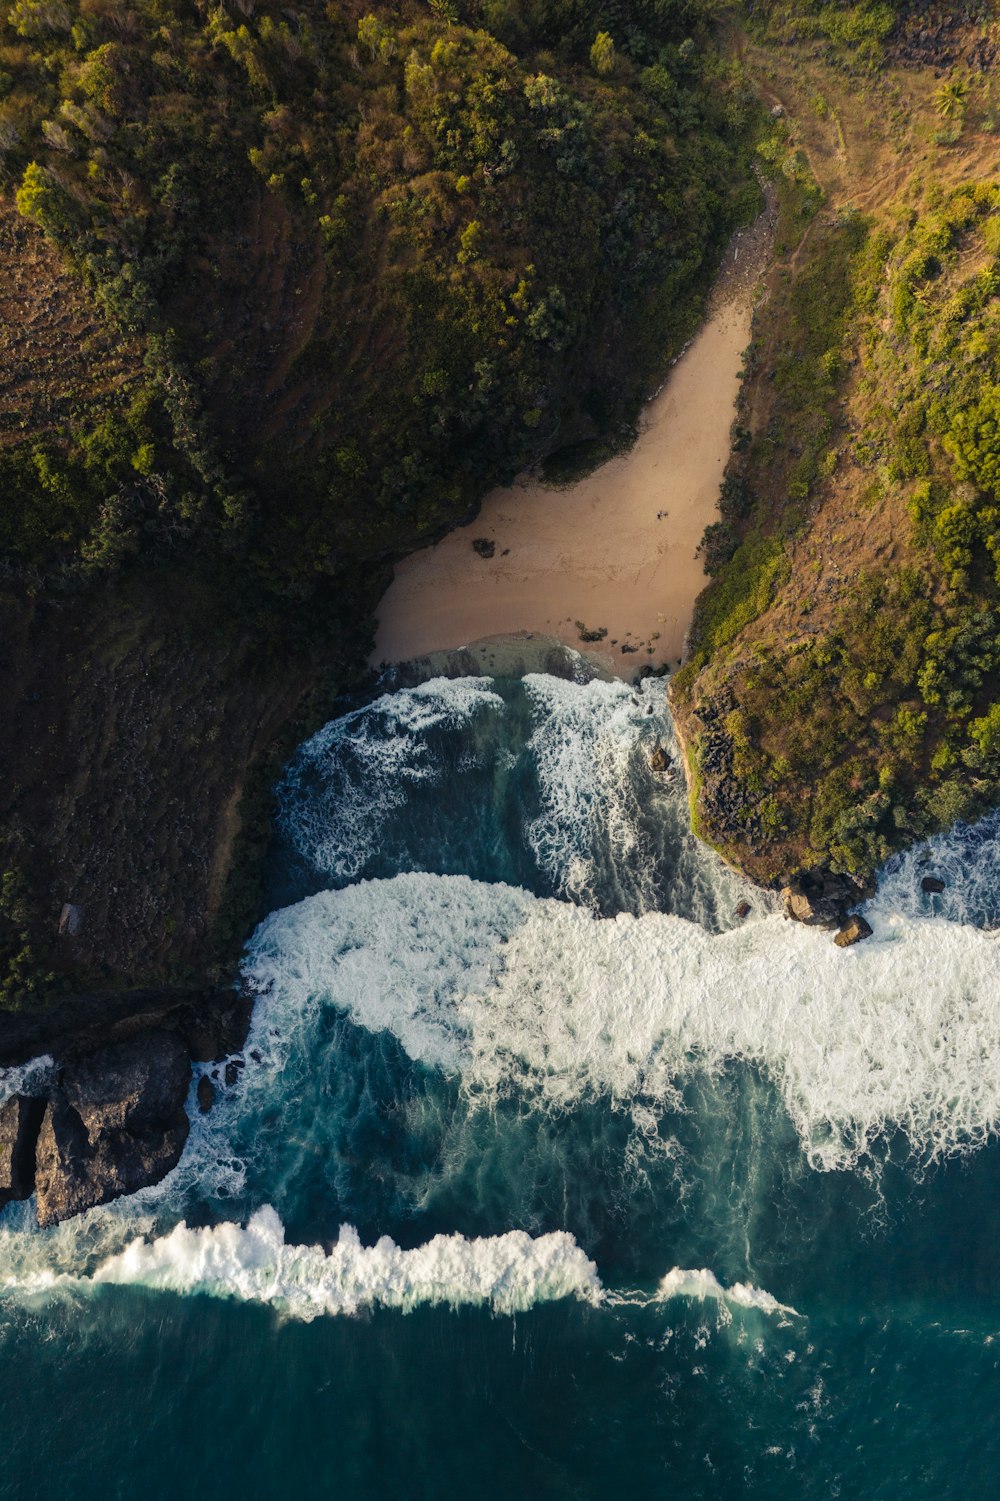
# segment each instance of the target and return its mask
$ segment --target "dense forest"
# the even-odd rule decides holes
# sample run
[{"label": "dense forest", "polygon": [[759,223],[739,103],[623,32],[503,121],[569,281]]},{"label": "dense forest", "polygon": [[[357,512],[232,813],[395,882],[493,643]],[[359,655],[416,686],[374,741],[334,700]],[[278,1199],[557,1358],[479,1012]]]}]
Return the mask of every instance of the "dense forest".
[{"label": "dense forest", "polygon": [[[641,402],[692,329],[728,236],[760,200],[751,162],[760,109],[736,57],[723,49],[714,0],[434,0],[399,4],[172,0],[16,0],[0,24],[0,361],[0,689],[10,706],[0,757],[0,992],[15,1004],[63,987],[221,976],[253,920],[271,784],[282,756],[362,666],[372,612],[392,560],[470,513],[488,486],[561,449],[574,464],[628,441]],[[77,936],[57,936],[65,902],[86,912]]]},{"label": "dense forest", "polygon": [[[990,0],[943,8],[925,0],[403,0],[402,4],[171,0],[16,0],[0,21],[0,684],[9,709],[0,756],[0,997],[16,1005],[66,987],[223,978],[255,912],[271,785],[280,759],[360,671],[374,607],[393,560],[470,515],[488,486],[553,457],[564,474],[630,442],[641,404],[692,331],[730,233],[756,213],[767,178],[779,207],[776,259],[755,331],[719,521],[704,538],[710,576],[674,699],[690,744],[697,829],[757,878],[773,882],[812,864],[868,872],[894,848],[1000,798],[1000,362],[996,48]],[[78,937],[57,936],[66,903],[87,912]]]},{"label": "dense forest", "polygon": [[700,294],[732,226],[754,206],[747,147],[754,98],[736,66],[722,62],[706,28],[715,6],[686,0],[645,0],[626,6],[585,3],[353,4],[197,3],[18,0],[0,33],[0,144],[5,178],[20,213],[56,242],[120,331],[139,341],[141,361],[113,401],[90,402],[84,387],[36,440],[4,448],[0,546],[40,568],[112,569],[137,552],[164,558],[192,539],[248,566],[266,587],[301,597],[316,580],[358,559],[395,555],[469,511],[487,484],[566,443],[620,441],[650,383],[697,320]]}]

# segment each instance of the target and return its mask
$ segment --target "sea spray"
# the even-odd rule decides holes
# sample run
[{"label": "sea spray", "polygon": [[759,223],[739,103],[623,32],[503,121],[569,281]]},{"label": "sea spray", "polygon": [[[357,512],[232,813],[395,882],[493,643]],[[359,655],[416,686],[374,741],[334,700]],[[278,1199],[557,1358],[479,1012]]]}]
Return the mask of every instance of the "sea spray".
[{"label": "sea spray", "polygon": [[985,1142],[1000,1126],[1000,1020],[995,1003],[1000,977],[1000,946],[988,933],[936,920],[876,919],[876,937],[846,956],[821,933],[774,917],[716,936],[678,917],[656,914],[602,921],[574,906],[460,878],[410,874],[309,898],[263,923],[248,951],[245,976],[264,992],[281,1035],[319,997],[370,1030],[390,1029],[412,1058],[460,1074],[466,1092],[487,1104],[513,1091],[542,1108],[568,1108],[586,1098],[671,1100],[679,1081],[737,1060],[761,1067],[778,1089],[810,1163],[822,1169],[854,1167],[879,1135],[897,1126],[907,1133],[915,1154],[925,1161]]},{"label": "sea spray", "polygon": [[601,1295],[597,1269],[568,1233],[556,1232],[534,1239],[522,1231],[471,1240],[459,1235],[440,1235],[412,1250],[401,1249],[387,1235],[365,1248],[353,1226],[343,1225],[333,1248],[288,1244],[280,1218],[270,1205],[255,1212],[245,1228],[231,1223],[198,1229],[181,1224],[166,1236],[152,1241],[137,1240],[95,1271],[94,1283],[135,1284],[183,1293],[201,1292],[269,1303],[291,1316],[308,1320],[322,1314],[353,1314],[375,1305],[409,1311],[420,1305],[487,1306],[500,1313],[522,1312],[538,1303],[572,1296],[595,1303]]},{"label": "sea spray", "polygon": [[[491,679],[473,677],[453,680],[439,679],[390,694],[328,723],[298,750],[278,789],[279,823],[301,856],[321,873],[339,881],[358,877],[373,854],[390,815],[405,806],[408,794],[416,784],[440,785],[446,768],[432,752],[430,738],[434,732],[465,730],[478,714],[503,714],[504,701],[493,689]],[[457,753],[468,755],[467,744],[455,741]]]}]

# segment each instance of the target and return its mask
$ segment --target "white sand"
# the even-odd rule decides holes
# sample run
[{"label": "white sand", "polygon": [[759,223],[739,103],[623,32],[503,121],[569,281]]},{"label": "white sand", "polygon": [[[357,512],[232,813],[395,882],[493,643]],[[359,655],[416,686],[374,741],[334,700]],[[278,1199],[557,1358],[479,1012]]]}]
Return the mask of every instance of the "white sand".
[{"label": "white sand", "polygon": [[[618,675],[631,677],[641,664],[678,664],[697,596],[707,582],[696,550],[706,526],[718,517],[718,497],[727,462],[744,352],[749,341],[753,300],[769,237],[755,226],[732,248],[708,319],[646,409],[635,447],[571,486],[552,489],[530,475],[488,495],[476,520],[401,562],[381,604],[373,665],[407,660],[522,631],[552,637],[599,658]],[[599,645],[582,644],[576,622],[609,633]],[[495,541],[495,556],[484,560],[471,546],[478,537]],[[640,649],[622,654],[622,644]]]}]

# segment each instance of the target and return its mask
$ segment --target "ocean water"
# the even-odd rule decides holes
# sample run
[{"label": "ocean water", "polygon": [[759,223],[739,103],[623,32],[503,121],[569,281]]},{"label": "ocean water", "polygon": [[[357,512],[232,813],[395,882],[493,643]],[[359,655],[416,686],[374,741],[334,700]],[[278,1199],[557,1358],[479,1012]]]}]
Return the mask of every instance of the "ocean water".
[{"label": "ocean water", "polygon": [[[248,943],[243,969],[259,995],[238,1079],[194,1125],[183,1160],[162,1185],[42,1233],[28,1204],[0,1214],[0,1496],[54,1498],[167,1497],[494,1498],[990,1498],[998,1492],[1000,1374],[1000,816],[955,832],[892,863],[866,911],[876,936],[850,952],[792,923],[691,837],[682,778],[649,770],[656,744],[676,756],[663,687],[586,681],[441,679],[386,694],[332,722],[298,752],[280,784],[280,835],[270,867],[275,908]],[[925,873],[947,880],[941,898],[921,894]]]}]

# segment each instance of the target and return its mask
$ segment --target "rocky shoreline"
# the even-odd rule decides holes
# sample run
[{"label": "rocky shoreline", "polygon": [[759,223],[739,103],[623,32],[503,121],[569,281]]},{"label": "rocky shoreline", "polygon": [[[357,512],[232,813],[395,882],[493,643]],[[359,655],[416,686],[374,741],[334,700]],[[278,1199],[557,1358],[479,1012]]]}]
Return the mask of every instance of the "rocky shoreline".
[{"label": "rocky shoreline", "polygon": [[[142,991],[93,995],[69,999],[47,1012],[6,1018],[0,1047],[0,1065],[7,1067],[39,1062],[0,1108],[0,1206],[36,1195],[38,1223],[44,1228],[161,1180],[177,1164],[188,1136],[189,1120],[185,1107],[195,1062],[221,1062],[243,1047],[249,1025],[253,999],[232,989],[223,991]],[[198,1088],[199,1108],[210,1109],[215,1091],[209,1080],[209,1089]],[[227,1087],[237,1081],[238,1067],[228,1067],[225,1076]]]}]

